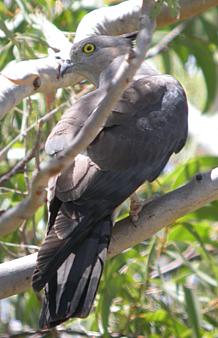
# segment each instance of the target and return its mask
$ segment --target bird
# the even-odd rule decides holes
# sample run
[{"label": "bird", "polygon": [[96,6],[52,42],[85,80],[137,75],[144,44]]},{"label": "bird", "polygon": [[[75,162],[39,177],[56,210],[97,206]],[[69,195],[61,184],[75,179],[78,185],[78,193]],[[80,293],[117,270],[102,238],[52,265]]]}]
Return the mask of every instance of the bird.
[{"label": "bird", "polygon": [[[186,94],[180,83],[170,75],[159,73],[144,62],[131,81],[96,137],[83,153],[77,155],[68,168],[50,179],[48,188],[49,214],[47,234],[39,250],[36,266],[32,279],[33,290],[38,291],[44,288],[45,295],[38,325],[42,328],[51,328],[71,318],[84,318],[90,313],[102,274],[114,222],[113,218],[114,210],[146,181],[152,182],[159,176],[172,154],[180,151],[186,143],[188,128],[188,110]],[[45,151],[52,156],[57,156],[64,150],[78,133],[94,110],[99,105],[107,90],[107,85],[116,72],[124,55],[132,50],[136,33],[119,36],[92,36],[72,45],[69,59],[64,64],[61,74],[63,76],[68,72],[77,72],[96,86],[93,91],[83,96],[66,111],[49,135],[45,145]]]}]

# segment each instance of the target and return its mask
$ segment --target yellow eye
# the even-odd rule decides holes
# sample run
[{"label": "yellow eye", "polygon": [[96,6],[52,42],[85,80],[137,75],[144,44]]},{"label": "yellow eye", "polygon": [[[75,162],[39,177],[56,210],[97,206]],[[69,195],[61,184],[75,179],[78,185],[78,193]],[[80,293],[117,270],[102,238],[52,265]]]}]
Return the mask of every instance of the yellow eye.
[{"label": "yellow eye", "polygon": [[82,47],[82,51],[86,54],[90,54],[94,52],[96,48],[97,47],[93,44],[91,43],[87,43]]}]

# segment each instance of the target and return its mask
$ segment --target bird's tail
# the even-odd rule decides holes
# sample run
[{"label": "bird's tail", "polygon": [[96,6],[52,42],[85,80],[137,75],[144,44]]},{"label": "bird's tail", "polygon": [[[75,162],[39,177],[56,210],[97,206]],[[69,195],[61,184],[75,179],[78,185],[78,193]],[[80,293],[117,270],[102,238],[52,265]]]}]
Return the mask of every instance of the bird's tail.
[{"label": "bird's tail", "polygon": [[[40,328],[51,328],[72,317],[86,317],[89,313],[91,309],[97,290],[102,273],[111,236],[112,224],[112,220],[108,217],[96,224],[96,225],[86,238],[81,241],[80,244],[73,247],[69,254],[69,243],[68,246],[68,256],[52,276],[48,280],[45,286],[45,296],[40,317],[39,324]],[[39,289],[37,284],[39,279],[39,273],[41,281],[43,277],[43,272],[36,269],[33,276],[33,288]],[[60,260],[61,251],[59,251],[57,260]],[[63,251],[67,248],[63,245]],[[65,251],[64,255],[67,256]]]}]

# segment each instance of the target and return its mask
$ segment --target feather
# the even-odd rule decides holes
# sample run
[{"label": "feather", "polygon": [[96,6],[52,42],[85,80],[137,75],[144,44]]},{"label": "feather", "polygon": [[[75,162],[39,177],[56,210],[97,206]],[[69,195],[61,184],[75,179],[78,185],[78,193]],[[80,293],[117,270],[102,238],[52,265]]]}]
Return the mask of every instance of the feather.
[{"label": "feather", "polygon": [[45,297],[40,318],[40,328],[50,328],[55,326],[70,317],[85,317],[89,313],[94,300],[102,273],[107,251],[111,236],[112,223],[110,218],[108,217],[94,226],[92,232],[76,247],[72,251],[61,265],[48,281],[45,288]]}]

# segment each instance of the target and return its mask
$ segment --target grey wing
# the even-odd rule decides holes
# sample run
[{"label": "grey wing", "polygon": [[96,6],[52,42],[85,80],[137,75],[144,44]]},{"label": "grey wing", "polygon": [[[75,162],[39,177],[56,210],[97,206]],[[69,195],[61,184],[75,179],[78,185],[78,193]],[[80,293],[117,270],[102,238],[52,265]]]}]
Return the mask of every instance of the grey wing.
[{"label": "grey wing", "polygon": [[145,171],[145,179],[153,180],[160,172],[173,152],[178,152],[184,145],[187,137],[188,123],[188,110],[186,97],[183,89],[179,83],[169,75],[158,75],[143,78],[133,83],[126,91],[109,118],[105,127],[87,150],[91,159],[104,170],[125,170],[132,167],[143,166]]},{"label": "grey wing", "polygon": [[89,157],[81,154],[79,154],[68,168],[64,170],[61,174],[52,178],[49,180],[48,191],[49,215],[49,231],[53,225],[56,234],[59,239],[63,239],[69,236],[76,227],[85,219],[89,224],[92,220],[91,213],[91,207],[86,207],[85,211],[81,212],[78,201],[93,179],[99,169],[90,159]]},{"label": "grey wing", "polygon": [[[152,181],[159,175],[173,152],[177,152],[184,146],[187,136],[187,100],[183,89],[177,81],[168,75],[158,75],[143,78],[133,83],[126,91],[109,118],[105,126],[86,151],[88,156],[80,155],[68,170],[63,172],[56,185],[56,197],[63,202],[62,213],[67,217],[77,219],[79,223],[85,215],[90,219],[95,218],[105,213],[109,213],[124,200],[146,180]],[[82,117],[75,114],[72,119],[68,113],[69,122],[65,132],[70,135],[70,125],[75,129],[79,129],[86,113],[79,111]],[[53,149],[57,149],[57,135],[62,135],[62,128],[65,116],[56,127],[49,137],[49,141]],[[100,100],[101,92],[88,94],[89,107],[88,112]],[[71,206],[73,200],[73,206],[77,205],[77,216]],[[78,210],[84,206],[82,213]]]},{"label": "grey wing", "polygon": [[66,149],[85,123],[88,118],[96,107],[101,99],[104,93],[100,89],[96,89],[96,90],[84,96],[68,109],[63,115],[61,119],[53,129],[47,139],[45,146],[45,150],[49,155],[53,155],[62,151]]},{"label": "grey wing", "polygon": [[56,186],[56,194],[63,202],[62,211],[66,217],[75,217],[73,206],[77,208],[77,216],[80,222],[84,217],[90,220],[108,215],[146,180],[152,181],[160,174],[173,152],[177,152],[184,146],[187,136],[187,102],[185,94],[180,84],[170,76],[162,75],[142,78],[129,87],[108,120],[105,126],[86,151],[88,156],[84,156],[83,160],[79,157],[75,160],[74,167],[63,173]]}]

